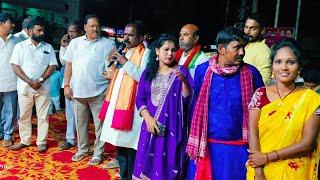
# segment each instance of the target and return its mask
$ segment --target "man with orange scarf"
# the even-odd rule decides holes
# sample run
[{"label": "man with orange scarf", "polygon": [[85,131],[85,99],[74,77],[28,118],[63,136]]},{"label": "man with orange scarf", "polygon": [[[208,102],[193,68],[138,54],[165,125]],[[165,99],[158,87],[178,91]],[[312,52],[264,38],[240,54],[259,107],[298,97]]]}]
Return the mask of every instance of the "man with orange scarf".
[{"label": "man with orange scarf", "polygon": [[[124,51],[125,55],[122,54],[115,50],[112,51],[109,57],[109,61],[116,59],[117,65],[113,64],[110,68],[115,70],[111,74],[108,70],[105,77],[110,79],[110,83],[107,90],[105,98],[100,113],[100,119],[104,121],[100,140],[111,144],[117,147],[117,159],[119,163],[121,179],[131,179],[139,137],[142,118],[135,106],[135,101],[138,83],[142,72],[145,68],[149,58],[150,50],[145,47],[143,43],[143,36],[144,34],[141,22],[134,22],[126,25],[124,32],[124,40],[126,47]],[[111,167],[107,165],[105,168]]]},{"label": "man with orange scarf", "polygon": [[188,68],[190,73],[193,78],[194,76],[196,67],[201,64],[209,60],[206,54],[202,51],[201,50],[201,46],[199,42],[199,29],[196,25],[192,24],[187,24],[182,27],[182,28],[179,35],[179,43],[180,49],[177,51],[176,56],[176,60],[180,66],[181,65],[182,65]]}]

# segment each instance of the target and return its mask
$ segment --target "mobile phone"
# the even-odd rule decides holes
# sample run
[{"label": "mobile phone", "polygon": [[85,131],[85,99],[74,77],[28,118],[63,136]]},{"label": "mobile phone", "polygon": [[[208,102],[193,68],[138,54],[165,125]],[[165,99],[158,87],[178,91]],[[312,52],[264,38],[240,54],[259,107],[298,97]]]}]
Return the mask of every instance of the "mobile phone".
[{"label": "mobile phone", "polygon": [[158,136],[164,137],[163,136],[165,135],[165,131],[166,127],[163,125],[159,123],[157,123],[157,124],[159,131],[159,132],[156,131]]}]

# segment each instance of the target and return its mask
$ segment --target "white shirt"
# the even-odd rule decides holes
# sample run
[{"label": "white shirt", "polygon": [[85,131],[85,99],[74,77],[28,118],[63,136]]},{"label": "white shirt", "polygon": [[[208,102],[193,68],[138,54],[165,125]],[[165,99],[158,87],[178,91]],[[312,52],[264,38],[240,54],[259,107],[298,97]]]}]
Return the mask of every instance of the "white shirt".
[{"label": "white shirt", "polygon": [[12,54],[14,47],[19,41],[19,39],[15,37],[10,34],[7,38],[8,39],[4,40],[0,37],[0,85],[0,92],[4,92],[15,91],[17,88],[17,77],[14,72],[11,64],[10,63],[10,58]]},{"label": "white shirt", "polygon": [[28,34],[23,30],[21,30],[21,31],[13,35],[18,38],[20,42],[25,40],[29,38]]},{"label": "white shirt", "polygon": [[68,46],[64,59],[68,62],[72,63],[72,80],[71,84],[73,93],[73,97],[78,98],[84,98],[93,97],[101,94],[106,89],[108,81],[101,75],[106,69],[107,58],[111,50],[115,47],[115,43],[111,40],[104,37],[100,37],[95,40],[87,40],[86,35],[83,36],[79,37],[71,40],[70,44]]},{"label": "white shirt", "polygon": [[66,64],[66,60],[64,59],[63,58],[66,52],[67,47],[64,47],[60,46],[59,55],[59,59],[60,61],[62,66],[65,66]]},{"label": "white shirt", "polygon": [[[203,52],[201,50],[201,54],[198,56],[196,61],[195,62],[193,67],[189,68],[189,71],[192,77],[193,78],[194,78],[195,72],[196,67],[201,64],[208,61],[209,59],[207,55]],[[183,52],[178,63],[178,65],[183,65],[189,56],[190,54],[188,56]]]},{"label": "white shirt", "polygon": [[[49,44],[44,42],[40,42],[37,46],[33,45],[30,38],[17,44],[14,49],[10,61],[11,64],[15,64],[20,66],[20,67],[24,72],[30,79],[35,80],[39,79],[45,72],[49,65],[58,65],[53,47]],[[25,82],[22,79],[18,78],[17,88],[18,92],[25,95],[30,94],[38,94],[49,93],[50,87],[50,82],[51,81],[47,80],[42,84],[40,89],[36,90],[32,88]]]}]

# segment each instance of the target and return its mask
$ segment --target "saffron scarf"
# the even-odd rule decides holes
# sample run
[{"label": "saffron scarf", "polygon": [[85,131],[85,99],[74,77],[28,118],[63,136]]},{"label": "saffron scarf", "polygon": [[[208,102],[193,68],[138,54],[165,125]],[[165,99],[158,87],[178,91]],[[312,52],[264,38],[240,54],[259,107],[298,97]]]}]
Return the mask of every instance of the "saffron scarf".
[{"label": "saffron scarf", "polygon": [[[105,118],[113,91],[119,91],[119,95],[117,99],[116,105],[112,121],[111,127],[115,129],[129,131],[132,129],[134,111],[135,107],[135,102],[137,87],[138,83],[131,77],[126,73],[124,73],[119,90],[114,88],[115,83],[119,70],[117,69],[113,77],[108,86],[106,93],[105,99],[103,103],[100,111],[99,118],[103,121]],[[137,66],[139,67],[141,63],[141,59],[142,59],[145,48],[143,44],[139,44],[135,49],[129,60]]]},{"label": "saffron scarf", "polygon": [[218,55],[216,55],[211,58],[209,62],[209,67],[205,75],[203,84],[201,88],[199,96],[197,100],[192,121],[188,142],[186,150],[191,159],[200,160],[200,158],[204,158],[206,156],[207,142],[208,109],[209,103],[209,95],[213,73],[222,74],[222,75],[233,74],[238,72],[238,68],[240,68],[241,94],[242,93],[243,119],[242,129],[243,137],[243,142],[248,142],[248,105],[253,94],[253,81],[251,72],[248,65],[246,64],[241,65],[240,67],[225,68],[220,67],[217,63]]},{"label": "saffron scarf", "polygon": [[[199,55],[200,55],[201,51],[201,46],[200,44],[196,44],[196,45],[193,50],[188,57],[183,65],[184,67],[189,68],[193,67],[194,64]],[[178,63],[182,55],[183,51],[182,49],[179,49],[176,54],[176,62]]]}]

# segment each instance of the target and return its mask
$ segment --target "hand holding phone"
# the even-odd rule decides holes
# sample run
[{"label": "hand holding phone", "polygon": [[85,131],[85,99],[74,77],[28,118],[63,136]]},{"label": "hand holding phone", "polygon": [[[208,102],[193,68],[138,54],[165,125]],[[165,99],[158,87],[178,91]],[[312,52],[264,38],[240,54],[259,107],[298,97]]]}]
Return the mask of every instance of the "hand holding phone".
[{"label": "hand holding phone", "polygon": [[157,121],[157,126],[159,130],[160,131],[154,131],[156,132],[158,136],[164,137],[165,133],[165,131],[166,127],[160,123],[158,122]]}]

